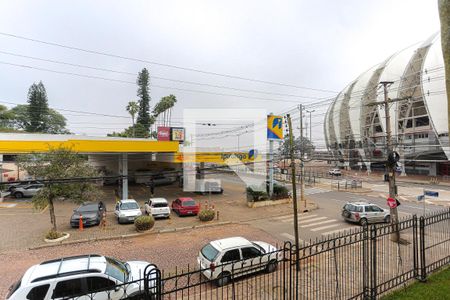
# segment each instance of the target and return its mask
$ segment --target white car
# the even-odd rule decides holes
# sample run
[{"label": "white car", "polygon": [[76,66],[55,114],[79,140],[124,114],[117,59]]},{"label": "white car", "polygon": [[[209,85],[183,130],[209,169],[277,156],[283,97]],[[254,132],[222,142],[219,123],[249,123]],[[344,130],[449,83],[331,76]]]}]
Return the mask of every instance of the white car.
[{"label": "white car", "polygon": [[159,217],[170,218],[170,215],[171,211],[168,202],[165,198],[150,198],[147,202],[146,200],[144,207],[147,214],[151,215],[156,218]]},{"label": "white car", "polygon": [[127,200],[122,200],[118,201],[115,207],[115,215],[117,218],[119,224],[123,223],[132,222],[138,217],[142,215],[142,212],[140,207],[138,203],[133,199],[125,199]]},{"label": "white car", "polygon": [[341,176],[342,174],[340,169],[332,169],[330,170],[329,171],[329,175],[336,176]]},{"label": "white car", "polygon": [[232,237],[213,241],[204,246],[200,251],[197,260],[198,266],[206,278],[210,280],[216,280],[216,285],[221,286],[228,284],[231,280],[231,276],[236,277],[246,275],[263,270],[268,272],[272,272],[276,270],[278,262],[282,260],[282,253],[275,247],[267,243],[259,241],[250,241],[242,237]]},{"label": "white car", "polygon": [[29,268],[25,273],[22,278],[11,286],[6,297],[7,300],[40,299],[38,300],[63,299],[83,299],[104,300],[108,299],[112,300],[123,299],[133,296],[135,297],[144,294],[143,273],[149,274],[150,280],[149,286],[154,289],[156,285],[156,276],[151,273],[154,268],[151,266],[146,268],[150,263],[143,261],[134,261],[122,262],[113,258],[97,255],[83,255],[81,256],[67,257],[43,262]]}]

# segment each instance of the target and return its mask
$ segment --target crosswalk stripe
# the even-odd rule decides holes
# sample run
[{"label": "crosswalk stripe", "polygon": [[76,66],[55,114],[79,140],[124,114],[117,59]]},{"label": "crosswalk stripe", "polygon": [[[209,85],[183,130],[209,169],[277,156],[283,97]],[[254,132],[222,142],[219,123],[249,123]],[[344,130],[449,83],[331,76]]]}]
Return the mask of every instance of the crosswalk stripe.
[{"label": "crosswalk stripe", "polygon": [[322,230],[338,226],[341,224],[332,224],[330,225],[324,226],[311,229],[312,232],[313,230],[313,232]]},{"label": "crosswalk stripe", "polygon": [[343,229],[339,229],[335,230],[322,233],[320,233],[324,236],[335,234],[347,231],[352,230],[356,228],[360,228],[362,227],[354,226],[352,227]]},{"label": "crosswalk stripe", "polygon": [[331,220],[322,221],[318,222],[309,224],[301,226],[299,227],[306,228],[313,227],[313,226],[329,223],[337,221],[335,220],[337,219],[333,219]]},{"label": "crosswalk stripe", "polygon": [[313,222],[321,220],[327,219],[327,217],[317,217],[319,218],[314,218],[307,220],[297,222],[300,224],[303,224],[311,222]]},{"label": "crosswalk stripe", "polygon": [[[291,214],[289,215],[278,216],[270,219],[279,220],[293,218],[293,215]],[[308,216],[308,214],[302,213],[303,214],[299,214],[299,218],[303,218],[304,216]],[[316,216],[315,214],[314,216]]]},{"label": "crosswalk stripe", "polygon": [[[286,233],[281,233],[281,235],[291,240],[291,241],[295,241],[295,237],[293,235]],[[309,243],[301,239],[299,239],[300,244],[307,245],[309,245]]]},{"label": "crosswalk stripe", "polygon": [[[303,216],[301,215],[297,218],[300,220],[305,220],[306,223],[306,220],[304,219],[308,219],[316,217],[318,215],[309,215]],[[292,215],[289,219],[284,220],[280,220],[281,222],[288,223],[292,223],[294,218]]]}]

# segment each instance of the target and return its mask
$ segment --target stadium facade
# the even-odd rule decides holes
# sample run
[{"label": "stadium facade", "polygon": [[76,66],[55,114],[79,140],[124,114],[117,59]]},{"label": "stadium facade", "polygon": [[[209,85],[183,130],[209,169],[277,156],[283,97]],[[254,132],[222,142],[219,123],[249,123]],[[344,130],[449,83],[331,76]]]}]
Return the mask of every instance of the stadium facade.
[{"label": "stadium facade", "polygon": [[369,69],[352,82],[333,100],[326,113],[324,123],[325,139],[328,150],[336,161],[347,164],[351,168],[363,168],[368,169],[383,168],[386,155],[386,123],[384,106],[372,104],[384,101],[384,94],[379,82],[388,81],[393,82],[388,87],[388,99],[405,99],[391,102],[390,107],[392,143],[395,150],[400,154],[403,170],[407,173],[430,175],[449,175],[450,171],[449,159],[450,155],[448,131],[447,98],[445,86],[445,74],[443,56],[441,47],[440,34],[436,33],[424,42],[407,48],[394,54],[381,63]]}]

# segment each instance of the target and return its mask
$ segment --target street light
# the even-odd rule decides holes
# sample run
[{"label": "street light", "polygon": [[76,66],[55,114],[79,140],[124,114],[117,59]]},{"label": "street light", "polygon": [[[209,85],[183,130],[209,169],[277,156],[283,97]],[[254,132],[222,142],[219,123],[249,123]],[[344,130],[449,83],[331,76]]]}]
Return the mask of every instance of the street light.
[{"label": "street light", "polygon": [[306,110],[307,113],[309,113],[309,127],[310,131],[309,138],[312,144],[312,129],[311,114],[313,112],[315,112],[315,110],[311,110],[311,111]]}]

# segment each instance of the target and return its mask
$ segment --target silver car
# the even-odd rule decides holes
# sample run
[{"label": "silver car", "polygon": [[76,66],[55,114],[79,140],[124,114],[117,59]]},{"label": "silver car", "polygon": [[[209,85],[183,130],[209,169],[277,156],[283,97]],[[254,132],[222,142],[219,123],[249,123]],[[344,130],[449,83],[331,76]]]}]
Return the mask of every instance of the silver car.
[{"label": "silver car", "polygon": [[389,210],[381,208],[378,205],[365,202],[350,202],[345,204],[342,210],[342,215],[345,220],[358,223],[363,226],[371,223],[384,222],[389,223],[391,219]]},{"label": "silver car", "polygon": [[44,186],[43,184],[31,184],[29,185],[23,186],[19,186],[12,189],[11,194],[13,196],[16,198],[31,197],[35,196]]}]

